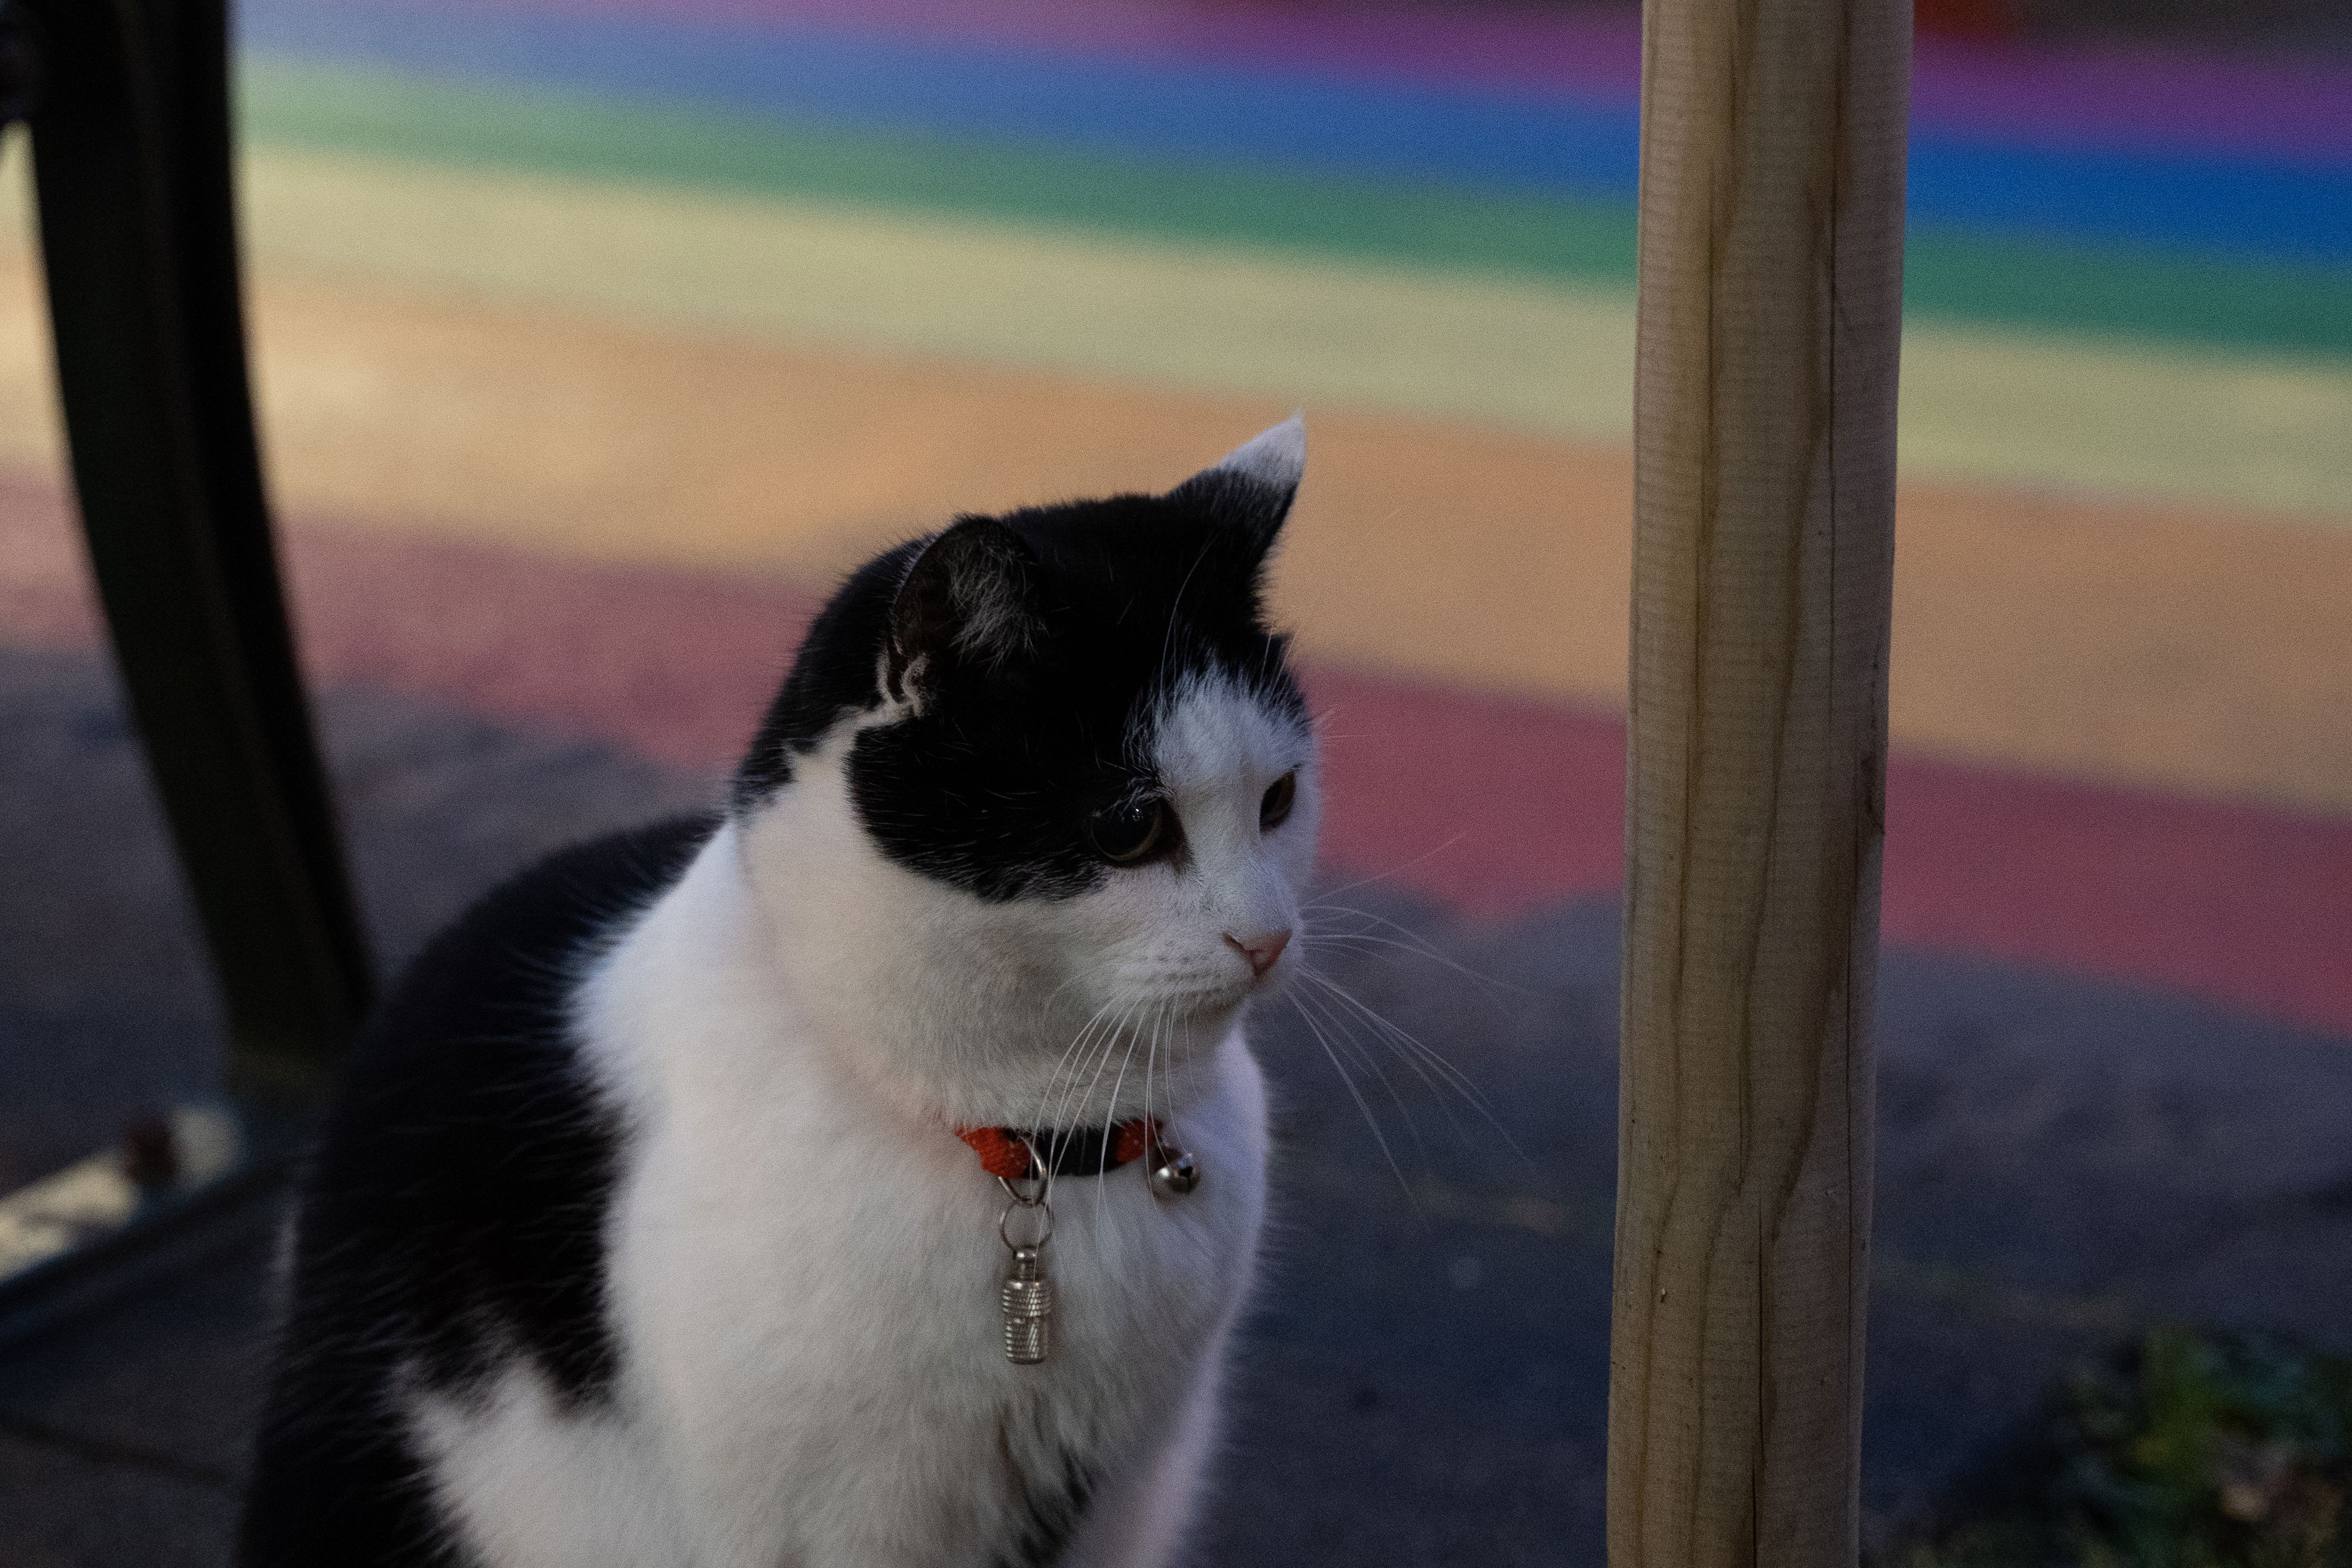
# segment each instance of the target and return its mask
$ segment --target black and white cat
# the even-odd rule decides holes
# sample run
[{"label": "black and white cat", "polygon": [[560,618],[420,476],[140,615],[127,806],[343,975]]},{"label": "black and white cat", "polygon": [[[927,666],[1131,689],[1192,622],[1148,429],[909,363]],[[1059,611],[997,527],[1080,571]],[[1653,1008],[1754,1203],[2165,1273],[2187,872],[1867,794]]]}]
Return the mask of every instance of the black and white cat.
[{"label": "black and white cat", "polygon": [[[490,895],[422,955],[360,1044],[301,1198],[283,1345],[242,1534],[246,1568],[443,1563],[497,1568],[981,1568],[1164,1563],[1180,1547],[1215,1436],[1221,1362],[1250,1284],[1265,1203],[1265,1099],[1241,1027],[1252,995],[1286,971],[1318,824],[1316,747],[1302,700],[1260,607],[1261,574],[1304,468],[1304,426],[1294,416],[1172,490],[963,520],[866,563],[816,619],[719,817],[657,826],[562,853]],[[1007,1359],[1001,1163],[1057,1162],[1044,1265],[1058,1296],[1042,1363]],[[1198,1161],[1198,1187],[1150,1173],[1179,1147]],[[1013,1209],[1006,1223],[1034,1237],[1042,1216]]]}]

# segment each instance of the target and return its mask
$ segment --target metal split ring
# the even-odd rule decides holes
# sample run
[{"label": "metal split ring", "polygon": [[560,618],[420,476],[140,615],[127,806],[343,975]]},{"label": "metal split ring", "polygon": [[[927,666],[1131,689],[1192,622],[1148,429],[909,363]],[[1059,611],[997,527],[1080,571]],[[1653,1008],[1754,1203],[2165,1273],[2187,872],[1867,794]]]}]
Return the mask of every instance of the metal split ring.
[{"label": "metal split ring", "polygon": [[[1000,1217],[999,1229],[1001,1237],[1007,1247],[1016,1253],[1025,1249],[1034,1251],[1043,1247],[1053,1237],[1055,1226],[1053,1212],[1041,1197],[1033,1201],[1024,1201],[1017,1197],[1006,1206]],[[1014,1215],[1026,1210],[1040,1215],[1042,1229],[1035,1238],[1028,1242],[1016,1242],[1010,1234],[1010,1221]]]},{"label": "metal split ring", "polygon": [[[1009,1198],[1016,1205],[1025,1207],[1044,1205],[1049,1194],[1053,1173],[1052,1168],[1031,1140],[1023,1137],[1019,1142],[1029,1154],[1031,1166],[1035,1174],[1009,1179],[1001,1176],[997,1179]],[[1015,1184],[1015,1181],[1034,1183],[1034,1194],[1024,1194]]]},{"label": "metal split ring", "polygon": [[998,1177],[999,1184],[1014,1205],[1024,1207],[1036,1207],[1045,1203],[1050,1190],[1050,1176],[1043,1174],[1035,1177],[1017,1178],[1023,1182],[1034,1182],[1034,1192],[1024,1193],[1016,1186],[1013,1179]]}]

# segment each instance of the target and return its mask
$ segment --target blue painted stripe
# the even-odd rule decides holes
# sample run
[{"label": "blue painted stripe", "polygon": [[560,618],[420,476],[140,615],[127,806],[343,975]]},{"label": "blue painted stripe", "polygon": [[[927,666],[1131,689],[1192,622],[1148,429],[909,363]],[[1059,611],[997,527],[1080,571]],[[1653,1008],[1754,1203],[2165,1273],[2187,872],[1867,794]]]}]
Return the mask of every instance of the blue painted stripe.
[{"label": "blue painted stripe", "polygon": [[[412,7],[379,0],[247,0],[240,27],[247,47],[299,57],[381,64],[431,74],[519,80],[632,98],[689,102],[857,126],[1017,140],[1153,158],[1233,162],[1307,172],[1371,175],[1520,194],[1631,195],[1637,181],[1638,117],[1626,106],[1348,79],[1337,76],[1076,58],[1012,47],[944,45],[813,29],[657,23],[635,18]],[[2212,157],[2035,150],[1926,136],[1914,142],[1911,214],[1920,221],[2305,261],[2352,261],[2352,168]]]},{"label": "blue painted stripe", "polygon": [[2277,260],[2352,264],[2352,168],[2294,165],[2229,158],[2034,149],[1915,136],[1908,168],[1909,209],[1913,220],[2068,239],[2123,240],[2168,248]]},{"label": "blue painted stripe", "polygon": [[496,78],[881,127],[1036,141],[1124,153],[1417,175],[1447,183],[1632,193],[1636,173],[1637,121],[1633,110],[1276,74],[1063,58],[1016,48],[950,47],[810,30],[657,25],[627,18],[433,11],[358,3],[326,11],[299,0],[259,0],[245,6],[241,37],[247,47],[303,57],[380,63],[428,72]]}]

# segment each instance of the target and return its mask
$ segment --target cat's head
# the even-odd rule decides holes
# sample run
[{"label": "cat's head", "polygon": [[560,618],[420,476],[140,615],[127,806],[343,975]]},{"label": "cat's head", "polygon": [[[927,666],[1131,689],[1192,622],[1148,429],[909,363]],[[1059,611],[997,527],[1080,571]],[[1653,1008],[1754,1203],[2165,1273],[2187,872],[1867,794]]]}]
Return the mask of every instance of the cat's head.
[{"label": "cat's head", "polygon": [[[1280,637],[1264,622],[1262,575],[1304,469],[1304,425],[1295,416],[1171,490],[959,519],[942,531],[884,553],[854,574],[817,618],[736,783],[733,805],[746,862],[800,990],[838,1029],[873,1031],[967,1115],[1011,1114],[1055,1070],[1144,1035],[1179,1061],[1217,1040],[1247,998],[1300,960],[1295,932],[1319,816],[1315,739]],[[1081,1115],[1108,1110],[1099,1090]]]}]

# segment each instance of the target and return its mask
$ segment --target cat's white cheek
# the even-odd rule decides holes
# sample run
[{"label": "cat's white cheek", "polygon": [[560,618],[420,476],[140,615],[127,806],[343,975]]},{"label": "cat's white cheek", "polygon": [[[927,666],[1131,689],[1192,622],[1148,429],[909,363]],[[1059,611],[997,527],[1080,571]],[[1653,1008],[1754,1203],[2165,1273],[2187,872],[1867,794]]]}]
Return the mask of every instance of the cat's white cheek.
[{"label": "cat's white cheek", "polygon": [[1311,813],[1272,832],[1250,835],[1181,864],[1164,864],[1113,876],[1102,889],[1065,904],[1055,942],[1076,989],[1090,1009],[1146,1008],[1156,1005],[1188,1005],[1210,1016],[1236,1005],[1255,988],[1259,980],[1228,940],[1296,929],[1301,919],[1300,896],[1312,869],[1314,818]]},{"label": "cat's white cheek", "polygon": [[1199,934],[1204,922],[1165,865],[1114,873],[1099,889],[1056,905],[1055,942],[1073,985],[1087,1008],[1110,1013],[1137,1009],[1195,993],[1216,983],[1218,970]]}]

